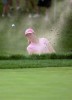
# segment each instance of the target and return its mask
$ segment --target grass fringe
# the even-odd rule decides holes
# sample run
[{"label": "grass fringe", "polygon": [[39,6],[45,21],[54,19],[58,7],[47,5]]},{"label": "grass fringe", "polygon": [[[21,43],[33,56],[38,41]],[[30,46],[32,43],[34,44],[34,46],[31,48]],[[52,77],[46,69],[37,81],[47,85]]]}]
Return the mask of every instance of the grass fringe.
[{"label": "grass fringe", "polygon": [[59,54],[53,53],[54,54],[49,54],[35,55],[27,55],[29,56],[21,55],[17,54],[19,55],[12,55],[6,56],[8,55],[2,56],[0,56],[0,60],[19,60],[23,59],[27,60],[25,59],[32,60],[41,60],[45,59],[43,60],[48,59],[72,59],[72,53]]}]

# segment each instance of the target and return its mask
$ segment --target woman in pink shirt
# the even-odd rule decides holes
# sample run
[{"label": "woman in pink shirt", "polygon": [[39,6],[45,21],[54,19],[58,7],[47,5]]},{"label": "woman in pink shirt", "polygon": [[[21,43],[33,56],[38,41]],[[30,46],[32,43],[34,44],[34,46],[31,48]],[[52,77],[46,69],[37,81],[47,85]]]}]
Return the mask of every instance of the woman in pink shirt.
[{"label": "woman in pink shirt", "polygon": [[34,30],[32,28],[28,28],[25,32],[25,35],[28,41],[28,45],[29,44],[27,48],[28,53],[31,54],[43,54],[50,53],[54,53],[55,51],[49,41],[45,38],[40,38],[38,39],[35,34]]}]

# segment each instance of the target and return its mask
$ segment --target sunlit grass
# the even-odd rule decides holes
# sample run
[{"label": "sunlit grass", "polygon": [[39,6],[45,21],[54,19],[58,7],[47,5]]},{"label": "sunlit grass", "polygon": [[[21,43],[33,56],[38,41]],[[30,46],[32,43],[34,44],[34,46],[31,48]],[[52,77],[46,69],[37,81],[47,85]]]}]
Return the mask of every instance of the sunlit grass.
[{"label": "sunlit grass", "polygon": [[54,68],[50,67],[48,68],[44,68],[40,69],[42,68],[28,69],[8,70],[0,70],[0,99],[3,100],[45,100],[43,99],[48,100],[48,99],[51,100],[72,100],[72,68]]}]

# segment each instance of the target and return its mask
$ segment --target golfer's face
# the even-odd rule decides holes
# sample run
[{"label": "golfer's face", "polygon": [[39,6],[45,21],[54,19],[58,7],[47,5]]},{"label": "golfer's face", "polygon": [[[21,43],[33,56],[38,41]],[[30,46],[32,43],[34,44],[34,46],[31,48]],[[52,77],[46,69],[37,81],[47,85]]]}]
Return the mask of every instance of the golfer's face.
[{"label": "golfer's face", "polygon": [[28,37],[32,37],[32,33],[29,33],[25,36]]},{"label": "golfer's face", "polygon": [[28,33],[26,36],[28,40],[31,40],[33,38],[33,34],[32,33]]}]

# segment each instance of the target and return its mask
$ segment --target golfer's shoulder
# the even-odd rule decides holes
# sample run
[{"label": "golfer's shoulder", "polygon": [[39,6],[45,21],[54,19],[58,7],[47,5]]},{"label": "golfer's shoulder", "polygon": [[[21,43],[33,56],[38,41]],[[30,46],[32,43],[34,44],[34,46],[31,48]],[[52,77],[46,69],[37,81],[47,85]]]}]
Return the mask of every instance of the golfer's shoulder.
[{"label": "golfer's shoulder", "polygon": [[50,41],[46,38],[39,38],[40,43],[48,43]]},{"label": "golfer's shoulder", "polygon": [[33,50],[34,48],[35,47],[31,44],[29,44],[27,48],[27,50]]}]

